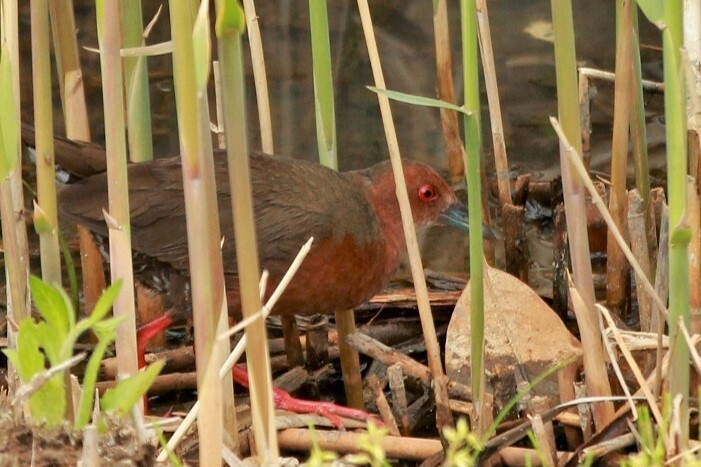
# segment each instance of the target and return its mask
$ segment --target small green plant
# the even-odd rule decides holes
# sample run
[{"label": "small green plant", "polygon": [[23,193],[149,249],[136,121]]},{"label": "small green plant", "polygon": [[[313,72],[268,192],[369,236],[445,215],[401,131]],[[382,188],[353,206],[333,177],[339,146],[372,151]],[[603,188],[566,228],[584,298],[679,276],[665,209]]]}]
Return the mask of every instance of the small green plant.
[{"label": "small green plant", "polygon": [[312,467],[324,467],[333,465],[333,463],[338,457],[334,452],[325,450],[319,445],[313,425],[309,425],[309,429],[312,443],[312,447],[310,451],[310,456],[305,465]]},{"label": "small green plant", "polygon": [[[649,411],[648,408],[643,406],[638,409],[638,420],[637,424],[640,449],[638,453],[631,456],[620,464],[625,467],[654,466],[661,466],[665,464],[666,450],[664,439],[664,434],[666,431],[666,422],[656,428]],[[670,404],[665,403],[665,408]]]},{"label": "small green plant", "polygon": [[346,456],[345,460],[349,463],[355,465],[369,465],[372,467],[389,467],[390,464],[386,457],[386,453],[382,445],[383,438],[388,434],[388,430],[384,428],[380,428],[371,421],[367,424],[367,433],[360,435],[359,443],[359,447],[362,452],[357,454]]},{"label": "small green plant", "polygon": [[444,429],[444,436],[448,444],[445,454],[446,465],[454,467],[466,467],[476,465],[477,459],[483,447],[476,435],[470,431],[468,423],[465,418],[460,418],[456,424],[455,428],[448,427]]},{"label": "small green plant", "polygon": [[[106,290],[97,302],[93,311],[88,317],[78,321],[71,300],[62,288],[49,285],[37,277],[31,276],[30,283],[33,300],[41,319],[28,318],[20,322],[17,339],[17,349],[3,349],[10,362],[17,370],[21,381],[26,384],[36,375],[44,371],[47,366],[56,366],[71,358],[76,341],[85,331],[92,330],[98,338],[98,342],[88,361],[84,376],[81,398],[75,413],[74,427],[79,430],[88,423],[94,402],[94,392],[100,363],[108,346],[114,341],[117,326],[122,322],[120,318],[105,318],[119,292],[121,281],[117,281]],[[67,387],[65,374],[55,374],[29,397],[30,414],[35,421],[54,427],[64,421],[67,398],[70,394]],[[155,362],[144,371],[123,380],[104,394],[101,400],[101,407],[105,411],[127,412],[146,391],[163,367],[163,362]]]}]

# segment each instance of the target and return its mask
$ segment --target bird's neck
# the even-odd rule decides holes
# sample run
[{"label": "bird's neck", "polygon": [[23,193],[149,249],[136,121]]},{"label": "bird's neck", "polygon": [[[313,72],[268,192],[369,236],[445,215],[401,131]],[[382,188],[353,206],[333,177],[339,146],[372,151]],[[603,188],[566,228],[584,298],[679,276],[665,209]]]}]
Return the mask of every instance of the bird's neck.
[{"label": "bird's neck", "polygon": [[394,187],[384,187],[374,186],[371,194],[374,207],[377,214],[381,230],[385,243],[385,250],[386,254],[385,263],[385,272],[388,277],[393,276],[399,266],[402,254],[406,248],[406,244],[399,207],[396,197]]}]

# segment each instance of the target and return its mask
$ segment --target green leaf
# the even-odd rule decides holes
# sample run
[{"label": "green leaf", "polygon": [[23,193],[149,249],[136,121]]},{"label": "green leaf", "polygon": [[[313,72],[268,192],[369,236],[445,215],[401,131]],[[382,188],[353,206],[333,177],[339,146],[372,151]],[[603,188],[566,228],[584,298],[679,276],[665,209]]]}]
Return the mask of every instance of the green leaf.
[{"label": "green leaf", "polygon": [[[3,351],[11,363],[17,370],[22,382],[27,383],[37,374],[45,370],[45,357],[39,349],[45,345],[41,341],[46,341],[49,328],[45,322],[37,323],[31,318],[26,318],[19,325],[17,341],[17,349],[4,349]],[[65,401],[63,375],[59,374],[50,379],[30,397],[29,402],[30,412],[34,420],[38,423],[46,422],[50,426],[55,426],[62,421],[65,409]],[[47,356],[50,352],[45,349]],[[49,339],[49,346],[53,341]]]},{"label": "green leaf", "polygon": [[471,116],[472,112],[467,111],[463,106],[458,106],[454,104],[440,100],[421,96],[413,95],[391,90],[382,89],[372,86],[366,86],[371,91],[396,101],[420,106],[446,109],[459,112],[467,116]]},{"label": "green leaf", "polygon": [[113,388],[106,391],[101,400],[101,407],[105,412],[116,411],[122,414],[128,413],[133,405],[145,394],[166,363],[163,359],[153,363],[143,370],[121,381]]},{"label": "green leaf", "polygon": [[67,336],[60,336],[52,327],[48,325],[46,321],[40,321],[36,326],[37,338],[39,345],[44,351],[48,360],[51,365],[56,365],[70,358],[72,348],[72,344],[66,353],[63,352],[64,343],[67,339]]},{"label": "green leaf", "polygon": [[659,26],[663,22],[664,16],[664,0],[637,0],[638,5],[645,15],[649,21]]},{"label": "green leaf", "polygon": [[37,373],[44,370],[45,364],[45,359],[40,350],[39,339],[37,327],[37,323],[31,318],[25,318],[19,325],[17,340],[17,350],[7,349],[3,350],[12,364],[17,370],[20,378],[22,382],[26,383]]},{"label": "green leaf", "polygon": [[19,144],[18,133],[18,117],[15,105],[14,92],[12,82],[12,69],[10,58],[9,50],[6,42],[3,42],[0,52],[0,110],[0,152],[0,182],[6,179],[11,172],[16,168],[17,164]]},{"label": "green leaf", "polygon": [[64,418],[66,405],[63,373],[59,373],[50,378],[45,384],[30,397],[29,402],[30,410],[32,417],[36,423],[40,423],[45,422],[47,426],[52,427],[56,426],[62,423]]},{"label": "green leaf", "polygon": [[107,348],[114,339],[116,335],[113,330],[111,335],[104,334],[98,337],[98,343],[93,351],[87,364],[85,370],[81,395],[75,419],[75,429],[80,430],[88,424],[93,409],[95,388],[101,362]]},{"label": "green leaf", "polygon": [[36,276],[30,275],[30,286],[33,300],[41,316],[47,323],[49,327],[57,333],[57,339],[63,341],[70,331],[73,312],[71,308],[66,306],[66,302],[58,288],[46,283]]},{"label": "green leaf", "polygon": [[209,76],[211,60],[211,48],[209,24],[209,0],[202,0],[195,21],[192,34],[196,85],[198,93],[205,92]]},{"label": "green leaf", "polygon": [[244,33],[246,24],[245,14],[238,0],[217,0],[217,16],[215,24],[215,32],[218,38],[220,38],[226,35],[235,33],[242,34]]},{"label": "green leaf", "polygon": [[84,319],[77,323],[75,332],[77,337],[84,332],[93,327],[104,318],[111,309],[123,283],[122,279],[119,279],[112,284],[103,292],[88,318]]}]

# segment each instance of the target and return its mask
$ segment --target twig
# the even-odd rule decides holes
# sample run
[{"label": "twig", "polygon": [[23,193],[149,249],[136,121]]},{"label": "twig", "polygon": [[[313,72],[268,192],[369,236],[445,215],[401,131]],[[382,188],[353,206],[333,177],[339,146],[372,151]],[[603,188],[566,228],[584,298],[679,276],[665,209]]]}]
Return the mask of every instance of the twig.
[{"label": "twig", "polygon": [[31,378],[28,382],[19,387],[15,393],[11,405],[16,406],[22,403],[37,391],[54,376],[70,368],[80,362],[86,357],[86,353],[81,353],[40,373],[38,373]]},{"label": "twig", "polygon": [[660,424],[664,423],[664,419],[660,411],[655,397],[648,386],[646,381],[632,355],[623,341],[619,334],[615,332],[617,328],[608,310],[604,307],[598,304],[596,306],[606,320],[609,326],[614,332],[614,336],[618,344],[621,351],[640,385],[640,388],[645,396],[651,411],[657,422]]}]

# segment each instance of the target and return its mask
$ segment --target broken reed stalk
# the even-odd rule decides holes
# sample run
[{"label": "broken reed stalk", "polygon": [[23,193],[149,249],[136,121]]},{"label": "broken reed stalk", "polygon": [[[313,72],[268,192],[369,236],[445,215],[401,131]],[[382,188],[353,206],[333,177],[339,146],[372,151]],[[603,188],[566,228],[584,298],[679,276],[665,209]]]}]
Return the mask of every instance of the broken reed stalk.
[{"label": "broken reed stalk", "polygon": [[[72,0],[50,0],[49,7],[55,59],[67,139],[89,142],[91,140],[84,85],[78,51],[75,18]],[[85,226],[77,225],[79,239],[81,267],[83,283],[84,309],[89,311],[93,309],[106,286],[103,259]]]},{"label": "broken reed stalk", "polygon": [[471,354],[472,358],[471,375],[474,407],[473,428],[479,435],[487,432],[489,415],[485,412],[492,409],[485,404],[484,340],[484,248],[481,224],[482,195],[480,162],[482,151],[479,78],[478,33],[476,5],[473,0],[460,0],[463,74],[463,90],[465,97],[464,107],[472,115],[463,119],[464,129],[466,175],[467,181],[469,222],[473,227],[469,233],[470,273],[470,290]]},{"label": "broken reed stalk", "polygon": [[245,12],[249,42],[255,86],[262,146],[263,152],[274,155],[273,137],[266,69],[258,15],[256,15],[254,0],[243,0],[243,5]]},{"label": "broken reed stalk", "polygon": [[[230,336],[241,330],[242,326],[246,326],[256,320],[264,321],[270,313],[272,309],[296,273],[309,251],[314,238],[310,238],[305,245],[303,245],[287,271],[266,303],[258,313],[249,317],[226,332],[218,335],[218,339],[229,339]],[[174,450],[197,418],[199,411],[199,402],[196,402],[190,410],[185,418],[170,438],[166,446],[159,454],[157,460],[161,462],[165,461],[168,452]],[[223,379],[230,376],[232,368],[243,354],[246,348],[248,340],[247,335],[244,335],[237,344],[219,370],[219,377]],[[265,276],[266,270],[262,275]]]},{"label": "broken reed stalk", "polygon": [[198,399],[202,406],[204,415],[198,420],[199,460],[202,465],[217,465],[221,460],[223,414],[221,410],[221,387],[217,372],[220,364],[216,348],[216,333],[223,297],[214,294],[223,290],[214,284],[223,280],[219,239],[214,240],[211,229],[218,230],[218,224],[212,217],[212,204],[216,205],[216,195],[214,183],[212,153],[206,154],[202,146],[200,118],[202,114],[198,97],[199,92],[196,72],[203,74],[203,68],[209,67],[209,56],[201,49],[208,47],[209,36],[199,42],[198,57],[205,58],[196,63],[193,35],[194,25],[194,13],[189,2],[170,1],[171,36],[173,43],[173,64],[176,104],[181,151],[188,243],[195,334]]},{"label": "broken reed stalk", "polygon": [[[417,302],[425,340],[429,365],[433,376],[436,404],[436,419],[439,432],[445,428],[453,425],[452,416],[448,404],[447,379],[444,373],[436,332],[428,296],[411,209],[409,202],[398,143],[391,110],[388,97],[378,93],[378,98],[396,185],[396,194],[399,204],[414,285],[416,289]],[[367,0],[358,0],[358,6],[376,87],[386,89],[378,50]],[[481,233],[481,228],[474,228],[473,231]],[[482,225],[478,221],[477,226]]]},{"label": "broken reed stalk", "polygon": [[[134,57],[125,57],[123,62],[125,81],[129,155],[130,161],[135,162],[149,161],[153,159],[153,144],[151,126],[151,111],[149,90],[147,56],[142,55]],[[121,13],[123,32],[123,48],[141,47],[145,45],[141,0],[121,0],[122,9]]]},{"label": "broken reed stalk", "polygon": [[[435,8],[433,13],[434,41],[436,53],[437,85],[437,95],[440,100],[454,104],[456,103],[452,63],[447,5],[447,0],[439,0],[434,3]],[[453,183],[459,182],[464,178],[463,145],[460,135],[458,113],[441,107],[440,112],[444,141],[448,158],[450,176]]]},{"label": "broken reed stalk", "polygon": [[[669,284],[669,221],[668,208],[663,206],[660,218],[660,241],[658,251],[657,264],[655,278],[655,292],[659,296],[662,303],[667,303]],[[654,393],[656,397],[660,396],[662,388],[662,382],[663,376],[661,370],[664,351],[663,346],[663,339],[666,321],[664,318],[663,311],[655,307],[651,319],[651,327],[653,331],[657,333],[658,338],[655,359],[655,366],[656,370],[654,382]]]},{"label": "broken reed stalk", "polygon": [[[633,89],[631,85],[632,69],[632,45],[634,0],[616,0],[616,70],[612,145],[611,146],[611,187],[609,197],[609,210],[619,230],[627,237],[626,209],[627,205],[626,190],[631,103],[633,99]],[[606,278],[607,306],[616,316],[623,317],[627,308],[628,297],[629,269],[624,255],[609,230],[607,245],[607,274]]]},{"label": "broken reed stalk", "polygon": [[109,232],[110,266],[112,284],[121,278],[123,284],[113,306],[115,317],[124,317],[117,330],[116,343],[119,375],[128,376],[137,372],[136,326],[134,300],[134,289],[131,247],[130,211],[129,206],[126,155],[126,143],[124,133],[124,119],[122,73],[120,53],[121,35],[118,21],[113,20],[119,16],[119,3],[106,0],[96,1],[98,35],[101,52],[100,56],[102,77],[108,181],[109,209],[105,214]]},{"label": "broken reed stalk", "polygon": [[483,0],[478,0],[476,4],[480,51],[483,71],[488,100],[495,164],[504,238],[504,248],[506,252],[506,271],[528,284],[529,263],[528,258],[528,249],[524,227],[525,207],[513,205],[509,174],[509,166],[505,144],[502,118],[492,43],[487,2]]},{"label": "broken reed stalk", "polygon": [[689,286],[690,325],[688,328],[692,334],[701,334],[701,256],[701,234],[700,230],[701,224],[701,205],[698,192],[696,179],[691,176],[687,176],[687,199],[686,203],[687,207],[685,215],[687,226],[688,224],[691,232],[691,240],[689,246],[689,278],[688,276]]},{"label": "broken reed stalk", "polygon": [[[232,198],[232,205],[242,312],[244,319],[254,314],[262,307],[258,283],[260,270],[258,257],[251,185],[248,147],[247,140],[244,77],[241,38],[245,25],[244,12],[237,3],[226,5],[222,2],[217,2],[217,25],[216,30],[223,92],[222,99],[224,110],[225,137],[229,170],[229,181]],[[251,344],[246,347],[247,361],[257,363],[248,367],[250,385],[249,390],[257,455],[260,462],[276,462],[279,457],[274,421],[271,372],[265,323],[261,320],[253,323],[245,330]]]},{"label": "broken reed stalk", "polygon": [[[581,153],[581,130],[578,109],[578,93],[574,31],[571,0],[551,0],[555,48],[558,108],[559,118],[563,121],[564,134],[575,146],[577,154]],[[594,307],[595,301],[585,210],[585,200],[581,177],[573,174],[571,164],[567,159],[568,147],[560,143],[560,157],[570,254],[573,272],[573,281],[583,300],[591,319],[596,320]],[[592,378],[590,389],[598,391],[590,395],[606,397],[612,396],[607,376],[600,370],[605,369],[605,362],[588,359],[585,363],[585,372],[588,379]],[[594,417],[597,428],[604,428],[613,417],[613,403],[604,403],[593,406]],[[598,349],[594,355],[603,355],[601,338],[598,334],[598,325],[592,341],[584,345],[590,349]],[[599,375],[596,381],[592,380]]]},{"label": "broken reed stalk", "polygon": [[[615,82],[615,73],[587,67],[579,67],[579,73],[587,77],[611,82]],[[665,88],[664,83],[650,80],[644,79],[640,81],[643,90],[652,92],[663,93]]]},{"label": "broken reed stalk", "polygon": [[34,121],[36,133],[36,158],[38,206],[35,206],[35,216],[40,218],[35,223],[35,227],[40,235],[41,265],[43,281],[56,285],[61,285],[61,265],[58,234],[58,227],[53,138],[53,113],[51,86],[50,37],[48,0],[32,0],[31,5],[32,75],[33,87]]},{"label": "broken reed stalk", "polygon": [[[9,74],[2,79],[10,78],[1,84],[13,101],[13,110],[3,109],[3,112],[12,112],[12,120],[17,122],[17,127],[7,129],[15,135],[16,144],[11,147],[5,142],[8,152],[4,157],[6,161],[12,161],[8,178],[2,181],[0,192],[2,208],[2,227],[3,235],[12,245],[4,244],[10,284],[7,307],[7,316],[17,324],[30,314],[31,300],[28,289],[29,258],[26,225],[23,214],[24,206],[23,184],[21,169],[21,148],[19,142],[20,133],[19,124],[21,120],[20,97],[18,19],[18,0],[4,0],[2,22],[0,26],[0,43],[3,59],[8,61]],[[9,348],[15,348],[15,328],[9,325],[7,329]]]},{"label": "broken reed stalk", "polygon": [[[645,220],[646,214],[644,205],[644,201],[638,190],[635,189],[628,192],[627,225],[628,223],[629,237],[632,251],[640,263],[641,269],[646,275],[648,279],[652,277],[651,272],[652,270],[648,254],[648,250]],[[636,277],[636,290],[640,327],[641,331],[646,332],[652,332],[652,301],[645,290],[641,278]]]},{"label": "broken reed stalk", "polygon": [[[690,110],[689,115],[699,115],[701,111],[701,76],[698,72],[701,61],[701,0],[684,0],[683,28],[684,32],[684,51],[689,59],[684,67],[687,72],[687,90],[689,97],[688,101]],[[689,144],[689,165],[691,174],[698,179],[700,175],[701,162],[699,158],[701,150],[701,121],[697,118],[690,118],[688,122],[690,135]]]},{"label": "broken reed stalk", "polygon": [[644,98],[639,39],[638,12],[637,2],[633,2],[632,13],[633,30],[631,32],[632,42],[631,46],[633,71],[631,77],[630,85],[634,87],[635,93],[633,97],[634,102],[631,108],[630,124],[632,145],[632,153],[635,170],[636,187],[642,197],[645,214],[645,222],[649,256],[652,271],[654,272],[656,261],[657,236],[654,210],[651,203],[648,150],[647,145],[647,135]]},{"label": "broken reed stalk", "polygon": [[[319,161],[323,165],[338,171],[337,143],[333,80],[327,5],[327,0],[309,0],[310,26],[312,49],[315,103],[316,131]],[[336,311],[335,316],[336,326],[339,333],[339,348],[341,352],[341,364],[347,403],[351,407],[364,409],[363,390],[360,369],[359,355],[355,350],[346,344],[345,337],[356,332],[354,309]]]},{"label": "broken reed stalk", "polygon": [[70,139],[85,141],[91,140],[83,80],[78,51],[76,32],[77,31],[72,0],[50,0],[49,6],[59,85],[61,99],[66,129],[66,136]]},{"label": "broken reed stalk", "polygon": [[480,51],[482,59],[482,64],[488,100],[490,118],[499,197],[501,205],[513,204],[509,179],[509,168],[505,144],[503,125],[497,81],[487,4],[486,0],[477,0],[476,4]]}]

